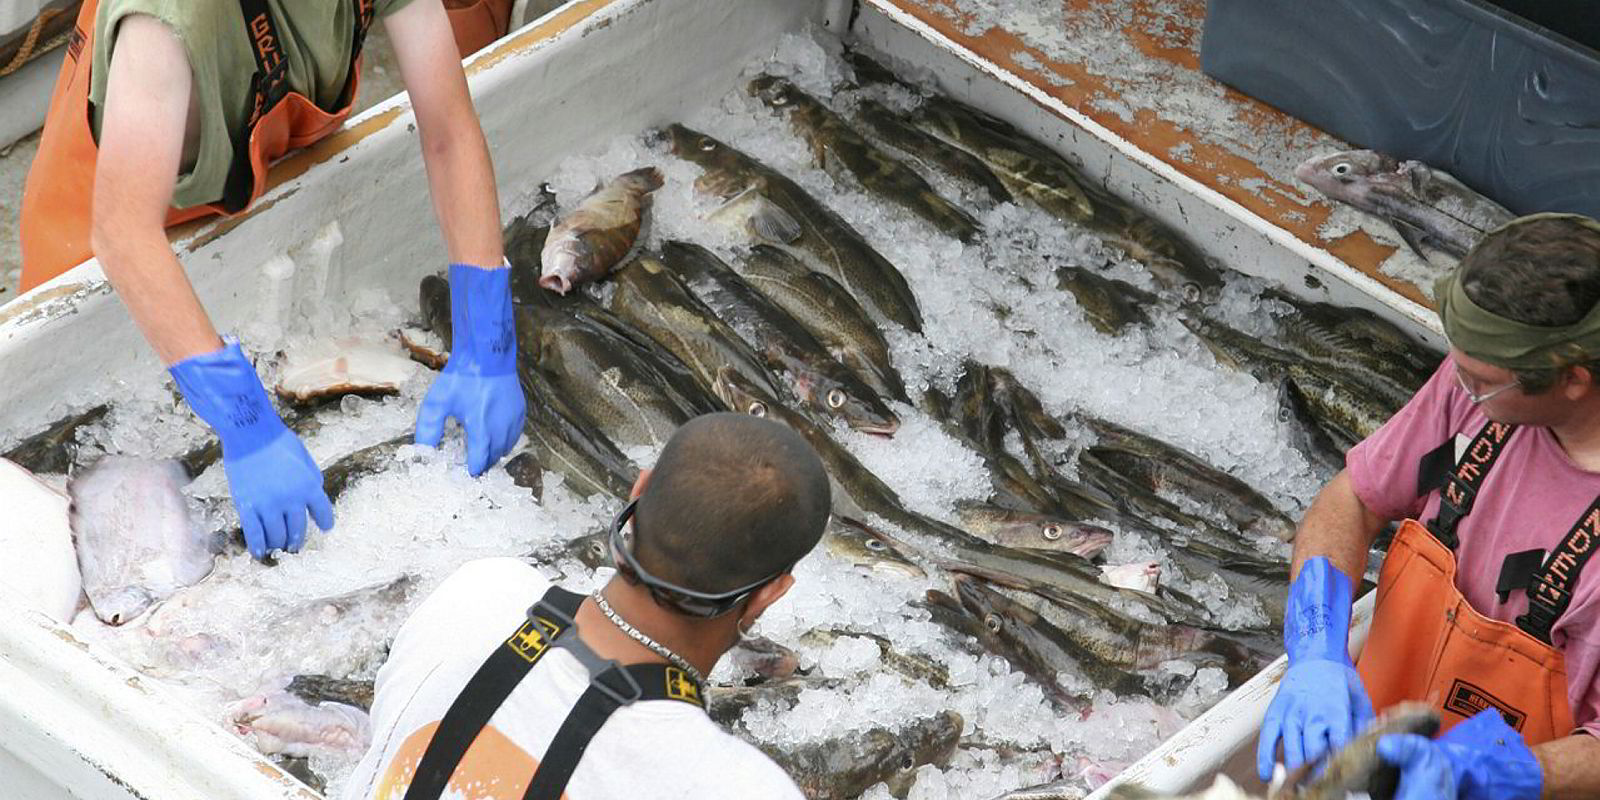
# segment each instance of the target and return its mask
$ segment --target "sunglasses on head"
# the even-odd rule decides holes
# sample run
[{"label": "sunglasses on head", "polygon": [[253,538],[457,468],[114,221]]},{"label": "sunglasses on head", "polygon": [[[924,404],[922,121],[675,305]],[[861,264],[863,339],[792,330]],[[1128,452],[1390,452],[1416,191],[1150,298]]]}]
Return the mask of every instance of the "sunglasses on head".
[{"label": "sunglasses on head", "polygon": [[642,584],[648,589],[656,602],[687,615],[704,618],[718,617],[731,611],[754,592],[788,571],[788,567],[747,586],[721,593],[708,593],[687,589],[651,575],[636,561],[627,544],[624,529],[635,512],[638,500],[628,502],[617,516],[610,530],[610,545],[615,556],[614,561],[618,571],[625,579]]}]

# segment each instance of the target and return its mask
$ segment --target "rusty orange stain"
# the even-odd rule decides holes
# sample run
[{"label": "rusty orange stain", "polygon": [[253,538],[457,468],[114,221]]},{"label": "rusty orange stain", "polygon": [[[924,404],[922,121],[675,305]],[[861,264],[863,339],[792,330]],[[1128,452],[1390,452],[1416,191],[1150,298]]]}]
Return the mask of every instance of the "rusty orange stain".
[{"label": "rusty orange stain", "polygon": [[[1359,232],[1331,241],[1318,234],[1335,207],[1317,199],[1288,175],[1269,174],[1254,160],[1160,116],[1152,101],[1125,97],[1107,77],[1095,74],[1085,64],[1056,60],[1028,44],[1020,35],[998,26],[975,36],[961,30],[970,20],[941,0],[879,0],[903,11],[982,59],[1012,73],[1123,139],[1313,247],[1322,248],[1406,298],[1430,307],[1416,286],[1381,273],[1378,268],[1395,250]],[[1125,28],[1129,43],[1144,56],[1173,71],[1199,72],[1199,49],[1205,12],[1205,0],[1179,0],[1180,12],[1158,11],[1153,0],[1062,0],[1067,17],[1113,19],[1118,14],[1129,14],[1133,24]],[[1229,116],[1261,137],[1306,138],[1319,134],[1316,128],[1230,88],[1222,87]],[[1101,105],[1111,99],[1133,109],[1128,119]],[[1071,84],[1052,83],[1040,68],[1054,72]],[[1016,61],[1022,53],[1039,63],[1025,67]],[[1172,155],[1175,147],[1185,151],[1183,159]]]}]

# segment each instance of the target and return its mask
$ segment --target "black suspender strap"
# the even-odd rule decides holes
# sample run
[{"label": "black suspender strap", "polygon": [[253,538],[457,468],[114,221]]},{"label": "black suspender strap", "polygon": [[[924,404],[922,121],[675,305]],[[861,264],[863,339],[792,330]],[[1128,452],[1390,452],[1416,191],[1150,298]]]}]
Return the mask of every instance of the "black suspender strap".
[{"label": "black suspender strap", "polygon": [[[1447,476],[1440,491],[1441,500],[1436,517],[1426,526],[1438,540],[1453,551],[1460,542],[1455,531],[1459,523],[1470,511],[1485,477],[1504,449],[1505,444],[1516,430],[1516,426],[1497,422],[1488,422],[1473,439]],[[1419,474],[1419,484],[1428,476]],[[1427,465],[1431,458],[1425,457],[1423,467]],[[1436,461],[1437,457],[1429,454]]]},{"label": "black suspender strap", "polygon": [[530,610],[524,623],[489,656],[468,682],[441,720],[416,769],[413,780],[404,796],[405,800],[431,800],[440,796],[459,762],[494,714],[524,676],[549,650],[555,639],[571,627],[583,596],[553,586]]},{"label": "black suspender strap", "polygon": [[576,634],[576,615],[584,596],[554,586],[529,611],[526,621],[485,660],[446,712],[418,764],[403,800],[435,800],[441,796],[457,766],[488,722],[527,673],[555,646],[569,650],[590,672],[591,683],[562,724],[528,786],[525,798],[559,799],[592,738],[616,709],[640,700],[673,700],[704,708],[701,687],[682,670],[665,664],[622,665],[599,657]]},{"label": "black suspender strap", "polygon": [[665,664],[638,664],[625,666],[614,665],[593,676],[590,686],[581,697],[558,730],[523,796],[524,800],[559,800],[590,742],[613,713],[619,708],[639,700],[668,699],[689,703],[703,708],[699,686],[680,669]]},{"label": "black suspender strap", "polygon": [[1596,498],[1568,534],[1546,559],[1528,586],[1529,607],[1527,613],[1517,618],[1517,625],[1531,635],[1548,644],[1552,627],[1570,605],[1581,571],[1600,543],[1600,498]]}]

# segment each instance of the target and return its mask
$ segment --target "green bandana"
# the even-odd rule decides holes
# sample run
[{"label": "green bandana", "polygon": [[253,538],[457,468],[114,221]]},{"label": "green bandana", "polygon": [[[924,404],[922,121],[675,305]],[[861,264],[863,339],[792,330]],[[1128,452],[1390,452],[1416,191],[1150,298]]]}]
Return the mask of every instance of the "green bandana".
[{"label": "green bandana", "polygon": [[[1600,355],[1600,303],[1579,321],[1571,325],[1558,327],[1535,326],[1508,319],[1485,310],[1468,297],[1459,279],[1461,270],[1457,268],[1437,282],[1434,295],[1442,325],[1450,343],[1469,356],[1506,369],[1533,370],[1560,368],[1591,360]],[[1521,217],[1493,231],[1489,235],[1512,226],[1538,220],[1567,219],[1600,232],[1600,223],[1581,214],[1541,213]]]}]

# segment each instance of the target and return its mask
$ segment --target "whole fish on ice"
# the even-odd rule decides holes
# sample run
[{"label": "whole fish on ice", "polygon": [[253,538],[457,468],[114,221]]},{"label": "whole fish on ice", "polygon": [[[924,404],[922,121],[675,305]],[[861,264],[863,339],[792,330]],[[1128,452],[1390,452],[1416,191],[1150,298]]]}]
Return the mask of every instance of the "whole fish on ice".
[{"label": "whole fish on ice", "polygon": [[1494,201],[1474,191],[1446,173],[1416,161],[1402,161],[1371,150],[1354,150],[1313,157],[1295,167],[1296,177],[1331,198],[1380,217],[1394,226],[1408,246],[1425,260],[1424,246],[1439,250],[1459,259],[1490,230],[1510,221],[1515,216]]},{"label": "whole fish on ice", "polygon": [[605,275],[632,249],[650,205],[650,194],[663,185],[662,174],[652,166],[621,174],[583,200],[573,211],[550,229],[541,255],[542,275],[538,285],[563,295],[580,283],[595,280]]},{"label": "whole fish on ice", "polygon": [[122,625],[181,588],[197,583],[210,573],[221,541],[198,525],[181,490],[189,479],[180,462],[108,455],[80,474],[69,484],[72,529],[85,593],[97,617],[110,625]]}]

